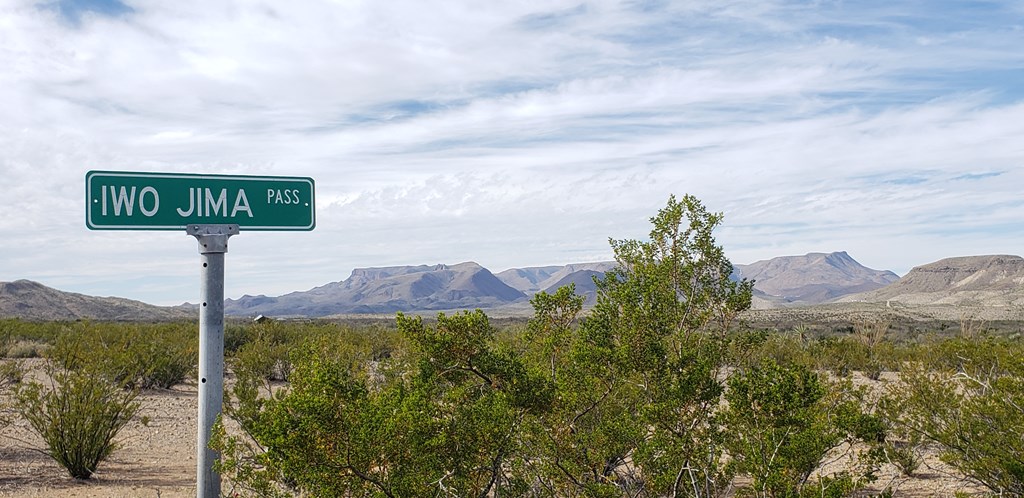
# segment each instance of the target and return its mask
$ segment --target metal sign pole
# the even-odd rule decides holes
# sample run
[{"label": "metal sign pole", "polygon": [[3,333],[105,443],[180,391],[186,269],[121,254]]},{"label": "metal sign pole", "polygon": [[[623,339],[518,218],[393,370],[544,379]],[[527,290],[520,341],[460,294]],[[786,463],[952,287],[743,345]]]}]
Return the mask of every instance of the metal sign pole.
[{"label": "metal sign pole", "polygon": [[202,266],[201,273],[199,339],[198,435],[197,442],[197,498],[218,498],[220,494],[220,476],[214,471],[213,465],[220,455],[209,447],[213,425],[222,411],[224,375],[224,262],[228,238],[239,233],[239,225],[197,225],[186,226],[186,232],[198,240]]}]

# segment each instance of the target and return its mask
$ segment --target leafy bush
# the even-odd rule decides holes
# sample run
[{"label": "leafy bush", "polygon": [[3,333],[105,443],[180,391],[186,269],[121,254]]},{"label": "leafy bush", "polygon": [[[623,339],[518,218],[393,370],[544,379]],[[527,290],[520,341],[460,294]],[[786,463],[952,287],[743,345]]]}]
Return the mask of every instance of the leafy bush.
[{"label": "leafy bush", "polygon": [[678,202],[674,197],[652,220],[651,242],[612,241],[619,268],[600,279],[598,303],[590,317],[579,320],[582,299],[569,288],[534,297],[535,316],[526,327],[526,340],[498,336],[484,313],[439,314],[435,323],[399,314],[395,323],[409,351],[395,356],[394,342],[370,344],[370,356],[335,355],[328,340],[307,341],[318,353],[290,355],[293,367],[289,386],[270,396],[258,386],[271,367],[269,362],[241,369],[229,412],[251,439],[222,432],[215,442],[224,455],[221,467],[237,483],[258,495],[299,493],[321,496],[491,496],[716,496],[727,489],[722,428],[717,419],[721,399],[727,331],[738,313],[750,305],[751,282],[730,280],[732,266],[711,235],[722,214],[710,213],[690,195]]},{"label": "leafy bush", "polygon": [[49,345],[47,343],[36,340],[18,340],[7,346],[5,357],[10,358],[22,359],[27,358],[37,358],[43,356]]},{"label": "leafy bush", "polygon": [[234,355],[231,362],[232,368],[236,375],[243,375],[252,374],[266,381],[287,381],[293,368],[289,356],[292,346],[288,344],[275,343],[265,338],[257,338],[241,347]]},{"label": "leafy bush", "polygon": [[845,496],[870,476],[870,469],[864,469],[860,473],[848,471],[821,477],[816,481],[810,481],[811,476],[819,470],[826,455],[842,443],[858,440],[876,444],[885,438],[880,420],[861,411],[860,400],[848,385],[828,385],[821,380],[818,374],[800,365],[780,365],[770,360],[761,365],[735,374],[730,378],[725,398],[730,405],[723,416],[728,427],[727,442],[735,471],[752,477],[752,485],[742,492],[757,497]]},{"label": "leafy bush", "polygon": [[198,360],[198,346],[196,342],[179,336],[161,336],[148,341],[137,341],[128,348],[128,354],[135,356],[129,363],[135,369],[134,381],[128,383],[142,389],[168,389],[176,385],[186,382],[195,371]]},{"label": "leafy bush", "polygon": [[16,406],[18,411],[29,423],[32,430],[41,437],[46,445],[44,452],[67,470],[72,477],[79,479],[87,479],[96,471],[98,464],[108,457],[116,448],[113,439],[137,412],[139,405],[135,400],[138,392],[113,382],[102,374],[92,370],[84,369],[69,371],[50,363],[46,369],[52,381],[49,390],[36,381],[24,384],[16,388]]},{"label": "leafy bush", "polygon": [[24,371],[20,362],[16,361],[0,361],[0,390],[3,390],[10,386],[20,383],[24,377]]},{"label": "leafy bush", "polygon": [[907,477],[912,477],[923,463],[923,445],[919,434],[909,434],[905,440],[898,440],[888,439],[881,448],[881,452],[884,459],[898,468],[901,474]]},{"label": "leafy bush", "polygon": [[812,341],[798,331],[786,332],[763,330],[753,330],[732,334],[730,338],[729,349],[729,361],[732,366],[743,368],[749,368],[761,364],[767,360],[786,365],[801,365],[813,368],[817,367],[819,359],[815,357],[816,352],[811,349]]},{"label": "leafy bush", "polygon": [[971,376],[988,377],[1020,374],[1019,360],[1024,354],[1024,341],[993,337],[971,338],[956,337],[949,339],[927,342],[917,349],[916,359],[931,370],[947,372],[962,372]]},{"label": "leafy bush", "polygon": [[166,389],[185,382],[195,370],[198,359],[198,347],[195,327],[189,324],[155,324],[146,326],[139,324],[102,324],[80,323],[72,325],[74,329],[57,337],[47,356],[58,361],[63,368],[76,370],[81,369],[91,369],[101,372],[112,381],[130,387],[145,389],[159,388]]},{"label": "leafy bush", "polygon": [[573,286],[566,286],[553,294],[537,293],[531,301],[536,313],[527,326],[527,338],[532,347],[525,355],[549,378],[554,390],[550,409],[525,419],[522,437],[522,457],[512,460],[518,463],[517,474],[526,477],[532,488],[546,491],[539,496],[621,496],[623,489],[629,487],[633,473],[624,463],[643,435],[643,426],[637,415],[638,392],[630,377],[619,370],[598,331],[575,328],[584,298],[575,295]]},{"label": "leafy bush", "polygon": [[[430,495],[481,496],[522,488],[523,483],[509,473],[518,445],[521,423],[528,414],[543,410],[550,402],[550,390],[544,378],[526,368],[514,352],[494,345],[493,329],[480,311],[447,316],[441,313],[432,327],[419,318],[397,317],[398,328],[416,350],[415,363],[401,365],[404,374],[388,375],[388,367],[377,363],[370,373],[373,347],[340,352],[330,340],[312,338],[292,358],[294,366],[288,387],[267,398],[261,398],[252,387],[235,391],[238,404],[231,411],[252,440],[220,432],[213,443],[224,455],[219,467],[244,489],[258,496],[303,493],[319,496],[425,496]],[[251,371],[238,381],[251,386],[261,381]],[[405,359],[392,358],[386,361],[398,363]]]},{"label": "leafy bush", "polygon": [[[231,326],[227,346],[237,378],[225,413],[236,420],[243,433],[229,433],[222,424],[213,444],[223,453],[218,468],[242,491],[257,496],[577,496],[599,497],[728,496],[739,473],[753,482],[740,493],[767,497],[842,496],[868,482],[878,454],[912,474],[919,463],[919,444],[943,443],[947,460],[997,493],[1019,493],[1021,414],[1020,342],[973,338],[929,343],[893,343],[899,329],[884,321],[859,323],[841,330],[729,333],[738,313],[750,305],[751,282],[729,280],[732,266],[711,234],[721,219],[690,196],[670,203],[652,219],[651,241],[611,241],[618,267],[598,280],[598,302],[588,316],[572,287],[533,296],[534,319],[498,334],[489,318],[479,311],[427,319],[398,315],[394,326],[365,331],[326,323],[278,323]],[[829,383],[823,370],[844,374],[860,369],[870,377],[910,365],[906,391],[890,394],[878,416],[869,413],[864,391],[852,389],[850,381]],[[109,337],[97,331],[107,354],[134,350],[145,338],[119,332]],[[829,459],[840,455],[854,463],[841,472],[822,473]],[[140,378],[123,358],[116,360],[128,380]],[[83,353],[81,365],[96,363]],[[876,448],[859,456],[864,444]]]},{"label": "leafy bush", "polygon": [[[881,404],[882,412],[892,426],[913,437],[937,444],[942,448],[941,458],[968,477],[999,495],[1024,495],[1024,368],[1019,358],[1005,353],[1015,348],[991,345],[978,347],[992,355],[987,357],[963,351],[957,362],[957,369],[932,370],[919,363],[902,371],[902,385],[891,389]],[[952,348],[959,350],[963,344],[959,341],[946,345],[940,349]],[[938,360],[943,364],[949,364],[951,357]]]},{"label": "leafy bush", "polygon": [[[889,399],[880,411],[889,426],[867,412],[873,405],[847,381],[829,382],[822,368],[851,371],[874,365],[893,365],[949,383],[951,378],[1021,379],[1020,341],[988,338],[916,339],[922,342],[865,344],[851,330],[824,340],[791,332],[757,331],[721,335],[719,327],[681,328],[654,315],[671,309],[670,296],[619,287],[603,295],[607,307],[585,315],[571,286],[554,293],[534,295],[534,318],[496,331],[482,312],[422,319],[402,316],[394,327],[353,328],[325,323],[277,323],[276,330],[261,337],[257,325],[240,326],[248,338],[238,350],[261,362],[256,344],[273,345],[293,367],[287,385],[267,384],[266,368],[240,368],[227,412],[248,434],[221,433],[217,441],[225,477],[254,496],[404,496],[494,493],[504,496],[729,496],[738,481],[750,477],[751,485],[737,494],[763,496],[836,496],[857,494],[879,462],[893,463],[907,476],[919,471],[923,447],[941,447],[945,458],[976,482],[986,478],[956,462],[958,451],[988,452],[986,466],[1013,466],[1012,455],[1022,449],[1003,439],[1020,433],[1013,419],[988,407],[979,420],[1002,431],[999,454],[978,438],[962,440],[954,452],[925,436]],[[779,457],[758,469],[745,445],[777,446]],[[979,403],[973,412],[923,409],[947,420],[966,420],[982,412]],[[645,286],[656,288],[657,266],[634,267]],[[729,399],[733,383],[747,383],[746,403]],[[1009,391],[997,382],[983,389],[954,388],[973,398],[986,389]],[[844,472],[822,474],[836,458],[849,459]],[[749,407],[782,406],[787,410],[739,412],[744,403]],[[948,396],[931,391],[920,396],[944,403]],[[650,307],[618,306],[636,297]],[[621,286],[632,274],[614,276]],[[1004,496],[1017,488],[1001,485]]]},{"label": "leafy bush", "polygon": [[24,374],[21,364],[16,361],[6,361],[0,360],[0,430],[11,423],[11,409],[8,402],[3,398],[6,398],[6,392],[9,387],[16,385],[22,381]]},{"label": "leafy bush", "polygon": [[812,345],[810,353],[816,360],[816,367],[821,370],[827,370],[840,377],[846,377],[856,370],[867,370],[872,368],[872,359],[870,347],[857,339],[846,337],[841,338],[825,338]]},{"label": "leafy bush", "polygon": [[[0,346],[9,348],[19,343],[24,343],[28,345],[51,345],[57,337],[72,329],[73,325],[66,322],[30,322],[17,319],[0,319]],[[43,349],[34,349],[37,353]]]}]

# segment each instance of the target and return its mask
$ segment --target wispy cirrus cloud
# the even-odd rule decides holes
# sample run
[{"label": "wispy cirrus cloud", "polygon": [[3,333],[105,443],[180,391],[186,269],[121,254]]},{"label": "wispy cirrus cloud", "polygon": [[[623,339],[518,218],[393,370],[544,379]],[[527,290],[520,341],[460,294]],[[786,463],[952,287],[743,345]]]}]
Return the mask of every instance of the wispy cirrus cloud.
[{"label": "wispy cirrus cloud", "polygon": [[736,263],[812,251],[846,250],[868,266],[902,271],[937,258],[961,254],[1017,252],[1024,242],[1021,201],[1024,113],[1024,15],[1018,2],[935,2],[931,3],[747,1],[558,1],[541,4],[422,1],[270,4],[244,2],[69,0],[51,3],[17,0],[0,8],[0,139],[0,167],[9,185],[0,207],[0,280],[34,278],[72,290],[174,303],[193,297],[195,281],[179,269],[195,255],[190,239],[172,234],[88,233],[82,224],[82,177],[89,168],[315,176],[318,183],[318,229],[310,234],[243,234],[232,247],[228,295],[289,292],[344,278],[352,267],[475,260],[493,269],[607,258],[607,238],[644,237],[647,219],[673,194],[693,193],[727,216],[719,237]]}]

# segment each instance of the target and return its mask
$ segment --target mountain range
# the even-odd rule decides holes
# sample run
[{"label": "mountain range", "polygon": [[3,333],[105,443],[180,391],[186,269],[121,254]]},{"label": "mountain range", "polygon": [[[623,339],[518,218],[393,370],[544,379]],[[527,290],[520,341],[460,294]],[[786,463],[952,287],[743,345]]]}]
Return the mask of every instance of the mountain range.
[{"label": "mountain range", "polygon": [[[427,312],[478,308],[518,314],[529,313],[529,297],[540,291],[552,292],[571,282],[590,305],[596,301],[595,278],[616,267],[613,261],[509,269],[495,274],[473,261],[450,265],[445,264],[354,269],[347,279],[279,296],[251,295],[225,300],[225,313],[238,316],[294,316],[317,317],[347,314],[391,314],[398,311]],[[1024,306],[1024,259],[1018,256],[999,255],[950,258],[916,267],[901,279],[894,272],[864,267],[844,251],[780,257],[744,265],[734,265],[734,277],[755,280],[754,308],[770,308],[856,302],[920,305]],[[0,316],[38,320],[86,318],[104,320],[163,320],[196,317],[195,306],[161,307],[121,298],[95,297],[60,291],[28,280],[0,284]]]}]

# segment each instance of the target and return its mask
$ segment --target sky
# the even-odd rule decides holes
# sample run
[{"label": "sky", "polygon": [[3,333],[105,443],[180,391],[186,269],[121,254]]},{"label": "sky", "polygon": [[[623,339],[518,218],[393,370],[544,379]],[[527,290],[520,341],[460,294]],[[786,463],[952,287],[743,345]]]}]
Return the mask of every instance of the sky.
[{"label": "sky", "polygon": [[226,259],[226,296],[279,295],[346,279],[354,268],[474,261],[492,270],[612,259],[609,239],[646,239],[652,217],[674,195],[692,194],[725,218],[715,235],[734,264],[812,252],[846,251],[865,266],[904,274],[915,266],[954,256],[1024,252],[1024,1],[546,0],[542,1],[414,0],[263,1],[179,0],[0,0],[0,282],[27,278],[62,290],[170,305],[199,300],[198,243],[182,231],[90,231],[85,224],[85,175],[89,170],[312,177],[316,183],[316,229],[309,232],[248,232],[232,237]]}]

